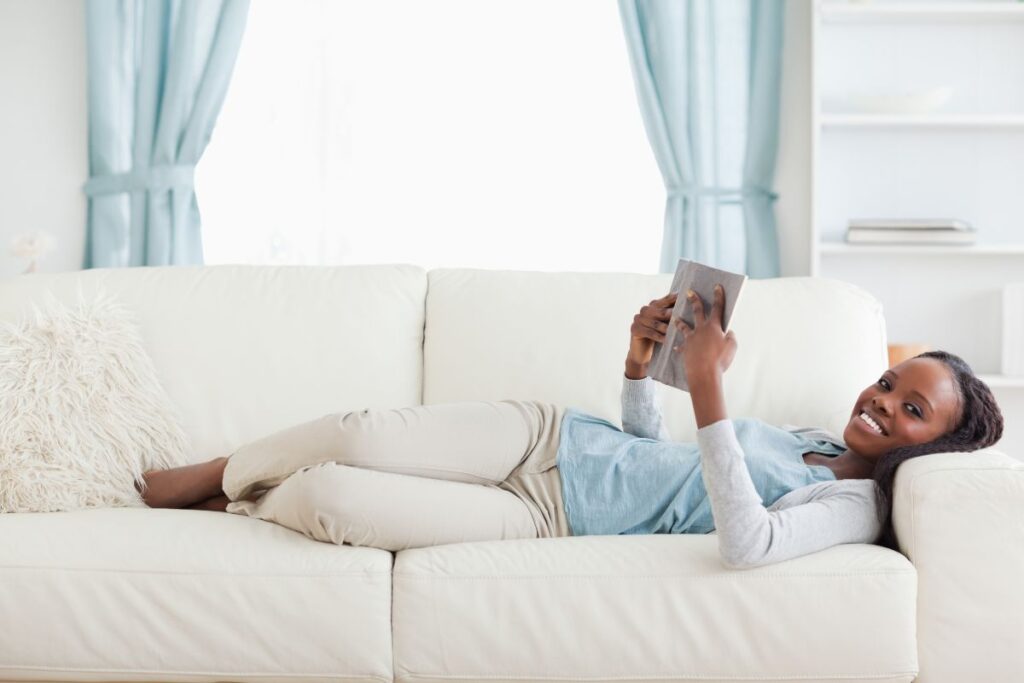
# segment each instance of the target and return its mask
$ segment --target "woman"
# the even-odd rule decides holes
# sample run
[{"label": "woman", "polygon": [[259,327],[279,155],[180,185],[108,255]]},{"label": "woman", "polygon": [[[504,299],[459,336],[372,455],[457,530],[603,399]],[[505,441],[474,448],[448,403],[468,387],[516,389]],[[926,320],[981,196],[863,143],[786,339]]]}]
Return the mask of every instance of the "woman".
[{"label": "woman", "polygon": [[[721,381],[738,348],[734,333],[722,330],[723,291],[719,285],[709,316],[700,298],[688,291],[695,321],[693,328],[672,316],[676,293],[654,300],[634,317],[621,397],[623,429],[575,409],[537,401],[481,401],[335,413],[273,434],[223,457],[201,464],[144,474],[143,498],[149,506],[220,510],[275,522],[321,541],[394,550],[466,541],[604,534],[671,533],[716,533],[725,566],[740,568],[773,563],[843,543],[877,543],[897,550],[890,517],[894,473],[902,461],[930,453],[975,450],[995,444],[1002,435],[1003,418],[989,389],[960,357],[941,351],[923,353],[890,369],[858,396],[841,439],[819,428],[775,427],[755,418],[727,418]],[[654,383],[646,374],[656,342],[664,342],[668,324],[679,325],[683,341],[675,349],[682,357],[698,428],[696,444],[671,442],[656,401]]]}]

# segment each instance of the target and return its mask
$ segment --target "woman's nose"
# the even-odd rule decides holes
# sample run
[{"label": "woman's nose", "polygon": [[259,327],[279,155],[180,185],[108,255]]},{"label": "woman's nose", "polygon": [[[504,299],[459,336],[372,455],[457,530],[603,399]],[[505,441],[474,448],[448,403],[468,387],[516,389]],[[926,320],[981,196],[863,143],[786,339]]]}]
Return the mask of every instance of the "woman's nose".
[{"label": "woman's nose", "polygon": [[872,399],[872,404],[877,411],[888,416],[890,413],[888,405],[884,400],[880,400],[880,396],[877,396]]}]

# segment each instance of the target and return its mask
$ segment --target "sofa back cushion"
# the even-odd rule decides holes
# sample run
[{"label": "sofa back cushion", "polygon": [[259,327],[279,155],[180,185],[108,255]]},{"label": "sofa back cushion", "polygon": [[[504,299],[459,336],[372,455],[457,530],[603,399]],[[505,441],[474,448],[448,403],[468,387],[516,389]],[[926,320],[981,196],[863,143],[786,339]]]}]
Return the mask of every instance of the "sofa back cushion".
[{"label": "sofa back cushion", "polygon": [[[429,271],[424,348],[424,404],[463,400],[537,399],[572,406],[620,425],[620,393],[632,319],[642,306],[669,292],[672,274],[593,273],[436,269]],[[748,279],[731,322],[738,341],[737,355],[723,378],[729,417],[757,417],[775,425],[822,426],[841,436],[859,391],[876,380],[887,365],[885,326],[880,303],[863,289],[842,281],[815,277]],[[658,383],[659,397],[667,426],[674,440],[695,441],[696,426],[689,394]]]},{"label": "sofa back cushion", "polygon": [[422,345],[426,270],[412,265],[358,265],[333,267],[257,266],[226,266],[101,269],[78,272],[19,276],[0,285],[0,320],[18,320],[30,301],[42,302],[45,290],[70,303],[76,299],[79,286],[87,297],[101,288],[117,297],[133,313],[158,376],[182,420],[192,447],[190,460],[196,462],[228,454],[241,445],[271,432],[336,411],[413,405],[421,403]]}]

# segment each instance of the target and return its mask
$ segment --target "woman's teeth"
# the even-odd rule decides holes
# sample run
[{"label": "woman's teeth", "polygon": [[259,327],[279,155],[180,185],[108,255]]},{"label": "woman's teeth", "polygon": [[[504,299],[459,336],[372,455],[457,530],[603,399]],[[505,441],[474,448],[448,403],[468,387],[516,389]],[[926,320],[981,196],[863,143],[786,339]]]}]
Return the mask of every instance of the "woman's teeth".
[{"label": "woman's teeth", "polygon": [[877,433],[881,435],[882,431],[879,425],[869,416],[865,413],[861,412],[859,416],[861,420],[867,424]]}]

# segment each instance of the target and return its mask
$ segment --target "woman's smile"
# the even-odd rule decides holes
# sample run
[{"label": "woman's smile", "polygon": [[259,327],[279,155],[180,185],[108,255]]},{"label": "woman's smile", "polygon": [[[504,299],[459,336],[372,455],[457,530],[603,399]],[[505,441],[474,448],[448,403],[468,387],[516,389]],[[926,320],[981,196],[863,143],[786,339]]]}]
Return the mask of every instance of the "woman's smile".
[{"label": "woman's smile", "polygon": [[853,419],[860,428],[875,436],[885,436],[884,432],[880,429],[882,428],[861,410]]}]

